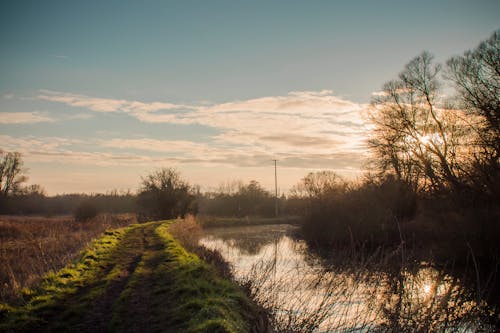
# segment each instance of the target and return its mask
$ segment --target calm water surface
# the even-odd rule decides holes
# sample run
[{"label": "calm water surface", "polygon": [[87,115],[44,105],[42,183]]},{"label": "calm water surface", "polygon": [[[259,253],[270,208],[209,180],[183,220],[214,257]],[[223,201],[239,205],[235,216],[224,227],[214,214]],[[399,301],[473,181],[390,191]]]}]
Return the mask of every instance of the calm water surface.
[{"label": "calm water surface", "polygon": [[360,269],[345,271],[324,268],[321,260],[310,252],[305,242],[294,236],[297,230],[296,226],[283,224],[277,225],[246,226],[225,228],[211,228],[206,230],[200,243],[209,248],[218,250],[227,261],[232,264],[235,277],[241,281],[251,281],[254,294],[258,301],[273,313],[283,329],[290,328],[319,332],[333,332],[348,331],[369,332],[385,326],[408,325],[415,329],[448,331],[471,332],[477,331],[483,325],[473,317],[465,315],[478,307],[473,301],[466,299],[467,293],[460,286],[457,281],[430,268],[423,268],[411,273],[400,273],[395,280],[383,274]]}]

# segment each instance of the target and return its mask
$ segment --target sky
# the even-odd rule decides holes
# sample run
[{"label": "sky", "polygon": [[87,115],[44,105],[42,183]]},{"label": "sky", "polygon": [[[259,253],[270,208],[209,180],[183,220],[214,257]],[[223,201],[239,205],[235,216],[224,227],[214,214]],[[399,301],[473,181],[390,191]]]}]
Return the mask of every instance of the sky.
[{"label": "sky", "polygon": [[176,167],[190,183],[200,185],[203,190],[215,190],[222,182],[256,180],[270,191],[274,186],[274,159],[278,166],[278,188],[284,193],[311,171],[332,170],[347,178],[360,177],[369,158],[366,143],[369,126],[364,117],[372,95],[381,89],[383,83],[396,77],[410,59],[427,49],[440,62],[474,47],[500,27],[500,2],[496,0],[457,1],[318,1],[151,1],[6,1],[0,0],[0,150],[21,152],[30,184],[41,184],[49,194],[82,192],[93,193],[115,190],[137,190],[142,176],[160,167]]}]

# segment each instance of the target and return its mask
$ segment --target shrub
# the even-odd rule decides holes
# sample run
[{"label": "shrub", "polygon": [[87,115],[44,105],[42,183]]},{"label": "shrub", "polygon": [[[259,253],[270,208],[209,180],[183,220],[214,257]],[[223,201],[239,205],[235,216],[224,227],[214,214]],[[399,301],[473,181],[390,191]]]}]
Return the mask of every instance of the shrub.
[{"label": "shrub", "polygon": [[302,227],[306,239],[318,245],[342,244],[351,246],[356,245],[377,247],[381,245],[398,245],[400,241],[400,233],[398,223],[409,221],[414,217],[417,207],[416,197],[409,187],[403,183],[392,178],[388,178],[378,182],[366,182],[358,185],[354,185],[338,191],[327,191],[320,195],[311,198],[307,210],[307,223]]},{"label": "shrub", "polygon": [[86,222],[91,219],[97,216],[98,214],[98,210],[97,208],[92,202],[88,201],[82,201],[76,208],[74,212],[74,216],[75,220],[82,222]]}]

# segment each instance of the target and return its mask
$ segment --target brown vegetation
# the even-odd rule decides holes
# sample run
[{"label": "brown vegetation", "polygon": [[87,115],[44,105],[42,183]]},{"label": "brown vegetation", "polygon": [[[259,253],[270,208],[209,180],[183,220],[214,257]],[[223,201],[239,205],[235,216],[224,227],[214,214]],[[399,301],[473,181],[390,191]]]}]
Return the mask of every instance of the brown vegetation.
[{"label": "brown vegetation", "polygon": [[69,216],[48,218],[44,217],[28,217],[0,216],[0,223],[0,274],[0,303],[12,300],[19,296],[22,289],[33,285],[40,281],[41,277],[49,271],[56,271],[70,262],[94,238],[98,236],[106,230],[128,225],[136,222],[135,216],[131,214],[114,215],[104,214],[91,219],[85,223],[78,222]]},{"label": "brown vegetation", "polygon": [[189,251],[195,253],[199,258],[215,267],[219,274],[223,277],[227,279],[233,280],[234,278],[232,274],[231,267],[229,263],[223,259],[222,255],[218,251],[210,249],[200,244],[199,241],[202,235],[202,227],[197,218],[192,215],[188,215],[183,219],[178,219],[169,226],[169,231],[181,244],[185,248]]}]

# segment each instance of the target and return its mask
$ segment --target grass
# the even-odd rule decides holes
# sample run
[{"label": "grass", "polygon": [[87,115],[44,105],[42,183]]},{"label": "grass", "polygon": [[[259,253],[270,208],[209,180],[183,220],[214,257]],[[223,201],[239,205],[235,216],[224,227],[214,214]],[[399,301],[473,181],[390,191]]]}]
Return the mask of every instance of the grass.
[{"label": "grass", "polygon": [[131,332],[250,332],[254,307],[239,287],[218,275],[214,267],[207,264],[191,253],[187,252],[169,232],[170,222],[151,222],[110,231],[90,245],[75,262],[54,273],[46,275],[36,288],[24,290],[22,294],[24,305],[0,304],[0,331],[37,332],[77,331],[86,332],[102,331]]},{"label": "grass", "polygon": [[125,226],[136,222],[135,216],[131,214],[113,215],[108,214],[99,216],[84,223],[76,222],[72,217],[66,216],[49,218],[45,217],[32,217],[0,216],[0,260],[2,264],[0,268],[0,302],[10,302],[19,298],[21,290],[38,284],[43,276],[50,271],[57,271],[76,258],[80,251],[86,247],[92,239],[96,238],[106,230]]}]

